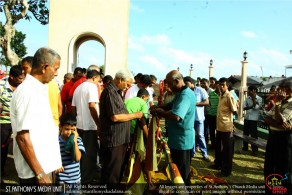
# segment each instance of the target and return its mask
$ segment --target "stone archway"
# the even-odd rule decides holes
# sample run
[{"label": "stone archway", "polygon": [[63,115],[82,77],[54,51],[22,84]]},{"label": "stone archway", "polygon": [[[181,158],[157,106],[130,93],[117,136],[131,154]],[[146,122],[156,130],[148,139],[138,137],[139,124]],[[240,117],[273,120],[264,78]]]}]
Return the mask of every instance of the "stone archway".
[{"label": "stone archway", "polygon": [[128,51],[128,38],[129,12],[130,0],[86,0],[86,2],[78,0],[50,0],[50,7],[49,30],[49,41],[48,46],[58,52],[61,56],[61,66],[59,70],[58,80],[62,80],[63,75],[68,72],[72,72],[76,63],[78,47],[87,40],[96,40],[105,46],[105,73],[114,76],[118,69],[127,67]]},{"label": "stone archway", "polygon": [[[83,43],[87,41],[92,40],[96,41],[100,43],[104,46],[105,50],[105,56],[106,54],[106,46],[104,40],[98,34],[91,32],[84,32],[77,35],[72,38],[69,44],[68,53],[68,68],[67,72],[73,72],[76,67],[77,63],[77,53],[79,48]],[[104,64],[106,64],[106,57],[105,60]],[[89,63],[88,65],[90,65]]]}]

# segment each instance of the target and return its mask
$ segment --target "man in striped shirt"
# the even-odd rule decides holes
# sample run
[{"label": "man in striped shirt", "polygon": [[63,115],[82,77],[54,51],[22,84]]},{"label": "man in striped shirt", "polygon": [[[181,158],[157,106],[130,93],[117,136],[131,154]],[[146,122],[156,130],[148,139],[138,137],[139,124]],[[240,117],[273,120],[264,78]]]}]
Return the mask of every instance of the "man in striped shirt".
[{"label": "man in striped shirt", "polygon": [[130,142],[130,136],[131,120],[141,118],[144,114],[141,112],[134,112],[130,114],[129,113],[126,108],[122,98],[122,92],[126,89],[127,85],[127,81],[131,80],[133,76],[128,70],[122,70],[117,72],[113,81],[106,86],[101,95],[100,102],[100,112],[101,130],[100,134],[101,142],[101,147],[103,162],[101,177],[102,179],[101,183],[108,184],[116,184],[120,182],[122,177],[123,169],[123,165],[125,158],[127,147]]},{"label": "man in striped shirt", "polygon": [[22,67],[18,65],[16,66],[12,66],[9,73],[9,77],[0,81],[0,118],[1,140],[1,171],[2,175],[4,172],[4,168],[7,158],[9,143],[12,131],[11,123],[10,118],[10,104],[13,94],[14,90],[16,89],[19,84],[21,84],[25,77],[23,73],[22,68]]}]

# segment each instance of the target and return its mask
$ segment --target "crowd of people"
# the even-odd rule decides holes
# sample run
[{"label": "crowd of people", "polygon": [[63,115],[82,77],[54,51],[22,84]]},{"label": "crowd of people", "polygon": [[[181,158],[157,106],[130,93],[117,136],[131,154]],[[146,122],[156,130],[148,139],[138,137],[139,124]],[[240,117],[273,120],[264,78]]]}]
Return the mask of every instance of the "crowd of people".
[{"label": "crowd of people", "polygon": [[[139,124],[146,140],[148,136],[149,121],[153,115],[165,119],[165,132],[173,161],[177,166],[185,184],[190,186],[190,167],[192,159],[198,151],[202,156],[202,160],[212,162],[207,150],[215,150],[215,159],[210,168],[221,170],[221,177],[229,177],[232,173],[232,162],[234,150],[234,121],[240,103],[227,78],[194,79],[188,76],[184,77],[178,70],[173,70],[167,73],[164,82],[163,94],[155,94],[153,87],[157,81],[156,76],[139,73],[134,78],[130,70],[118,70],[114,76],[101,74],[100,68],[95,65],[90,65],[87,70],[79,67],[75,68],[74,72],[65,74],[63,84],[59,85],[55,79],[61,65],[61,56],[55,51],[49,48],[39,48],[34,56],[24,58],[20,65],[12,66],[8,77],[0,79],[0,93],[1,113],[0,117],[1,131],[1,173],[4,175],[10,137],[13,135],[13,154],[20,185],[33,184],[39,185],[51,183],[65,184],[117,184],[121,182],[125,172],[130,150],[137,124]],[[244,134],[257,138],[257,123],[263,112],[265,113],[264,120],[270,127],[266,151],[264,174],[266,178],[272,174],[287,175],[288,179],[282,182],[292,194],[292,152],[292,83],[291,79],[282,82],[268,98],[263,100],[257,93],[257,88],[253,86],[248,86],[247,97],[243,104],[244,114]],[[101,180],[96,182],[96,171],[101,171]],[[154,105],[154,97],[162,101],[161,105]],[[253,154],[257,154],[258,150],[257,146],[251,146]],[[248,143],[244,143],[242,150],[248,150]],[[145,173],[147,180],[151,182],[150,174]],[[265,106],[265,102],[273,105]],[[140,159],[148,158],[144,156]]]}]

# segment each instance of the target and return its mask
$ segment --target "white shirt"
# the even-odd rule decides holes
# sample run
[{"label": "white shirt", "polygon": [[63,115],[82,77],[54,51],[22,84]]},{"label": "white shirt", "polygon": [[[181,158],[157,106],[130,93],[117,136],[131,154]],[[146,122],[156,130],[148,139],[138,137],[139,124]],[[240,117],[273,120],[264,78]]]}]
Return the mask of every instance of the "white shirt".
[{"label": "white shirt", "polygon": [[[262,98],[257,95],[256,96],[256,102],[258,103],[254,108],[246,110],[246,112],[244,118],[245,120],[249,120],[258,121],[260,114],[260,110],[262,106]],[[253,102],[251,97],[249,95],[244,102],[244,108],[247,107],[253,106]]]},{"label": "white shirt", "polygon": [[91,102],[95,102],[98,114],[99,116],[99,108],[98,101],[99,103],[98,90],[97,85],[93,83],[89,82],[86,81],[77,87],[73,95],[72,106],[75,106],[77,111],[77,128],[85,131],[88,130],[97,130],[97,127],[90,113],[89,107],[89,103]]},{"label": "white shirt", "polygon": [[13,140],[14,138],[13,152],[15,165],[19,178],[26,179],[34,177],[35,175],[23,157],[16,141],[17,132],[20,132],[28,129],[30,138],[36,157],[46,174],[54,171],[62,166],[58,136],[59,131],[54,122],[49,102],[48,91],[48,87],[30,75],[28,73],[23,83],[16,88],[11,104],[11,122],[13,130]]},{"label": "white shirt", "polygon": [[[201,88],[203,87],[198,87],[196,86],[194,90],[194,92],[196,96],[196,101],[197,103],[207,100],[209,97],[205,89]],[[196,106],[195,122],[196,121],[204,121],[205,119],[204,110],[204,106]]]}]

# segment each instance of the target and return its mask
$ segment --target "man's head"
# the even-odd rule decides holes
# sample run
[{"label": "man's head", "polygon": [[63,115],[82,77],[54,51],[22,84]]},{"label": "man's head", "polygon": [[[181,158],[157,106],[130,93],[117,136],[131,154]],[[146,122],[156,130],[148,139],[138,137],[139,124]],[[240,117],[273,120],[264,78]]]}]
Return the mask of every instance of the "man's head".
[{"label": "man's head", "polygon": [[86,79],[87,77],[87,79],[91,79],[92,80],[94,84],[99,84],[97,83],[101,82],[101,74],[96,70],[91,70],[87,71]]},{"label": "man's head", "polygon": [[199,77],[197,77],[197,81],[196,86],[200,86],[201,84],[201,78]]},{"label": "man's head", "polygon": [[209,80],[210,86],[209,84],[210,88],[215,89],[215,84],[217,81],[218,80],[214,77],[210,77]]},{"label": "man's head", "polygon": [[21,62],[21,65],[24,72],[24,74],[30,74],[32,67],[33,60],[33,56],[28,56],[24,58],[23,58]]},{"label": "man's head", "polygon": [[252,97],[254,97],[256,95],[257,91],[257,87],[252,85],[248,87],[248,95]]},{"label": "man's head", "polygon": [[173,70],[169,72],[166,76],[166,83],[167,83],[169,88],[174,92],[179,92],[183,86],[185,86],[184,80],[183,79],[183,75],[177,70]]},{"label": "man's head", "polygon": [[279,85],[279,90],[285,93],[286,95],[286,97],[291,97],[292,95],[292,80],[291,78],[289,79],[285,79],[282,81],[281,82]]},{"label": "man's head", "polygon": [[76,67],[74,70],[73,76],[75,76],[73,78],[74,82],[75,82],[80,79],[84,76],[83,69],[80,67]]},{"label": "man's head", "polygon": [[92,70],[98,70],[96,71],[100,72],[100,70],[99,66],[95,65],[90,65],[87,69],[87,71]]},{"label": "man's head", "polygon": [[17,87],[18,85],[22,83],[25,77],[24,72],[21,66],[19,65],[14,65],[16,66],[12,66],[9,72],[9,78],[8,80],[10,85],[14,86],[12,87]]},{"label": "man's head", "polygon": [[184,83],[191,89],[193,90],[195,88],[195,84],[194,79],[189,76],[187,76],[183,78]]},{"label": "man's head", "polygon": [[76,127],[77,123],[76,116],[72,114],[68,113],[63,114],[60,118],[60,125],[59,125],[61,136],[66,139],[70,136],[73,131],[76,131]]},{"label": "man's head", "polygon": [[69,83],[67,82],[70,82],[73,77],[73,74],[71,73],[67,73],[64,75],[63,84]]},{"label": "man's head", "polygon": [[60,66],[60,62],[61,58],[59,54],[55,51],[49,48],[41,48],[36,51],[36,52],[34,56],[32,66],[31,75],[38,79],[41,82],[45,84],[45,83],[49,83],[54,77],[58,75],[58,70]]},{"label": "man's head", "polygon": [[155,85],[157,81],[157,77],[154,75],[150,74],[151,84],[149,86],[151,87]]},{"label": "man's head", "polygon": [[223,77],[219,79],[219,87],[220,91],[222,94],[226,92],[227,90],[228,92],[228,79],[224,77]]},{"label": "man's head", "polygon": [[113,79],[111,75],[108,75],[104,76],[102,80],[103,84],[103,87],[106,87],[109,83],[113,81]]},{"label": "man's head", "polygon": [[140,79],[143,74],[141,73],[137,73],[139,74],[135,75],[134,79],[136,84],[140,82]]},{"label": "man's head", "polygon": [[137,84],[140,89],[141,88],[146,88],[151,85],[151,81],[152,83],[150,76],[146,74],[144,76],[143,74],[140,78],[139,84],[138,82]]},{"label": "man's head", "polygon": [[130,71],[123,69],[125,70],[119,70],[115,75],[114,82],[119,89],[122,90],[122,91],[127,89],[127,85],[129,82],[134,80],[133,77],[132,73]]},{"label": "man's head", "polygon": [[139,97],[145,101],[146,102],[149,98],[149,93],[145,88],[141,88],[141,90],[140,88],[137,94],[137,97]]},{"label": "man's head", "polygon": [[205,78],[204,77],[201,81],[201,87],[205,89],[206,90],[210,89],[209,88],[209,81]]}]

